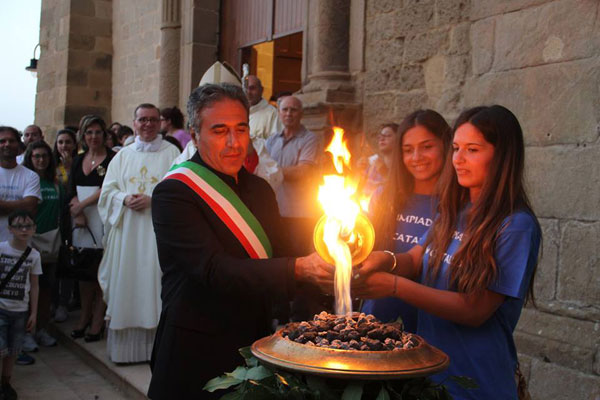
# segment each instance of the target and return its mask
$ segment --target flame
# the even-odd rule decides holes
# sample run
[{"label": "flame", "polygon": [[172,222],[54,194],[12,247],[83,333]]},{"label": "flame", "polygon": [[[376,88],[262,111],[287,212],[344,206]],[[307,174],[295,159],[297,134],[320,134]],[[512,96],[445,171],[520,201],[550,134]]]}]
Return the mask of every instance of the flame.
[{"label": "flame", "polygon": [[323,177],[324,184],[320,186],[318,196],[326,217],[323,233],[323,240],[331,257],[335,260],[336,271],[334,279],[336,304],[335,309],[337,315],[351,315],[352,309],[350,286],[350,281],[352,273],[352,254],[350,247],[357,239],[354,230],[356,219],[361,209],[357,202],[353,199],[356,192],[356,183],[343,175],[344,166],[349,166],[351,155],[343,139],[344,129],[335,127],[332,140],[326,150],[332,154],[337,175],[327,175]]},{"label": "flame", "polygon": [[351,155],[346,145],[346,143],[343,139],[344,131],[341,127],[333,127],[334,135],[332,140],[328,146],[324,151],[329,152],[333,155],[333,160],[336,170],[339,174],[343,174],[343,166],[350,166],[350,161]]}]

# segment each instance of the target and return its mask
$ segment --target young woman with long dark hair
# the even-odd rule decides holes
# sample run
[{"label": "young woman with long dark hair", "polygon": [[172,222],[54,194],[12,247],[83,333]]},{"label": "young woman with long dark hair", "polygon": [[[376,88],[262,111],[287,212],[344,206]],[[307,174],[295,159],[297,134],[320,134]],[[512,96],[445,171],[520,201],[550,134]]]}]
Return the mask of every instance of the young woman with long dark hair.
[{"label": "young woman with long dark hair", "polygon": [[533,280],[541,238],[541,229],[528,200],[523,183],[524,159],[524,144],[522,131],[517,119],[507,108],[497,105],[489,107],[475,107],[462,113],[455,124],[452,145],[440,182],[439,214],[425,239],[407,253],[392,255],[375,251],[360,269],[354,294],[367,298],[395,296],[419,308],[417,333],[450,356],[450,369],[432,378],[440,381],[451,375],[464,375],[475,379],[479,386],[477,390],[465,390],[450,381],[445,381],[455,399],[517,399],[516,374],[518,366],[516,350],[512,335],[527,297],[532,294]]},{"label": "young woman with long dark hair", "polygon": [[[417,110],[406,117],[396,129],[399,136],[392,151],[390,173],[381,191],[375,193],[372,202],[371,213],[376,233],[377,249],[401,253],[406,252],[416,245],[432,223],[438,202],[435,188],[444,164],[444,157],[450,145],[451,129],[442,116],[433,110]],[[383,322],[393,321],[401,317],[406,331],[417,332],[417,309],[397,298],[390,297],[381,299],[366,300],[361,311],[374,315]]]},{"label": "young woman with long dark hair", "polygon": [[59,227],[62,195],[62,191],[56,180],[56,168],[52,154],[52,148],[42,140],[30,144],[25,152],[23,165],[37,173],[40,179],[40,185],[42,200],[38,206],[38,210],[35,216],[36,232],[32,240],[32,245],[41,253],[42,269],[43,273],[39,279],[39,295],[35,341],[44,346],[56,346],[56,339],[51,336],[46,329],[51,317],[52,290],[54,289],[56,277],[56,263],[58,256],[58,246],[60,242],[60,236]]}]

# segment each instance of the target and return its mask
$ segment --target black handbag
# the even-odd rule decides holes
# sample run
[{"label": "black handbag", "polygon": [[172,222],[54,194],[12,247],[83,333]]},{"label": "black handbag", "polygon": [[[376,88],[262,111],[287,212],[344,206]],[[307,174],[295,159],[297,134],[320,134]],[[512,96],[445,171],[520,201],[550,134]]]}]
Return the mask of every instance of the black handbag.
[{"label": "black handbag", "polygon": [[[86,226],[94,244],[95,248],[78,248],[72,244],[72,236],[64,241],[59,250],[58,261],[58,278],[75,279],[85,281],[96,281],[98,268],[103,255],[103,248],[97,248],[97,242],[90,228]],[[72,230],[79,229],[84,229],[81,227],[76,227]]]}]

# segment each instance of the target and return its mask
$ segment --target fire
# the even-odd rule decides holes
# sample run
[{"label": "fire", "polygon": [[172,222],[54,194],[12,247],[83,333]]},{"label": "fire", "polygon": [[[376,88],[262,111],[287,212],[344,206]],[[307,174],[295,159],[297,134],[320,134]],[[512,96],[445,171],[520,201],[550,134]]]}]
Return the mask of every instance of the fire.
[{"label": "fire", "polygon": [[344,130],[340,128],[334,128],[334,136],[326,151],[332,154],[335,167],[338,174],[323,176],[324,184],[319,187],[318,199],[324,211],[324,223],[322,240],[325,244],[330,257],[335,261],[336,270],[334,279],[336,304],[335,311],[337,315],[348,315],[352,313],[352,307],[350,289],[350,281],[352,273],[353,258],[352,257],[353,251],[360,243],[360,239],[354,230],[357,218],[360,213],[361,207],[354,199],[356,192],[356,184],[348,176],[344,176],[344,166],[349,168],[351,155],[343,138]]}]

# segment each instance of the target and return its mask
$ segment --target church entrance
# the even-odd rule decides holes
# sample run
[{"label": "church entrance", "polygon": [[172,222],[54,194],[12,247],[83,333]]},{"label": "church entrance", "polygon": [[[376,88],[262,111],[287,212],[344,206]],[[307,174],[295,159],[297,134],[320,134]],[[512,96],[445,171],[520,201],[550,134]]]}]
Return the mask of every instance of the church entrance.
[{"label": "church entrance", "polygon": [[230,63],[242,77],[243,65],[248,64],[250,74],[258,76],[264,87],[263,97],[268,100],[273,96],[286,92],[296,92],[301,88],[302,78],[303,34],[307,4],[306,0],[222,0],[219,59]]},{"label": "church entrance", "polygon": [[264,86],[263,98],[273,101],[283,93],[293,93],[297,91],[301,88],[302,44],[302,31],[294,34],[281,37],[274,40],[246,47],[242,49],[242,64],[248,64],[250,74],[258,76]]}]

